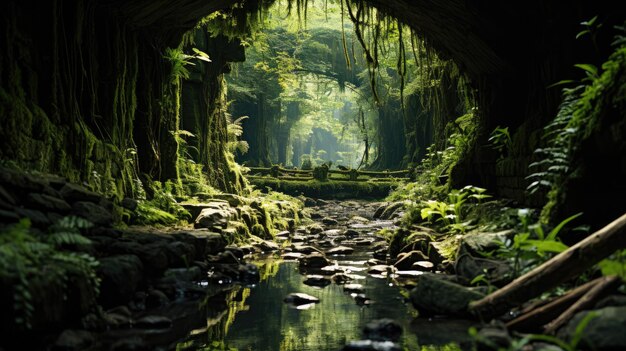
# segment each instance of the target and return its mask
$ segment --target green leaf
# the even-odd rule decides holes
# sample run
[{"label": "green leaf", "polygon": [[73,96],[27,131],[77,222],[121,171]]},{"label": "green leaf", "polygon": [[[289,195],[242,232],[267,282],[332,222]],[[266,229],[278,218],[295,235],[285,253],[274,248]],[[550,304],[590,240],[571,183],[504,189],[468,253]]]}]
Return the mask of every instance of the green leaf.
[{"label": "green leaf", "polygon": [[579,213],[569,217],[561,222],[554,228],[550,231],[546,238],[546,240],[554,240],[564,226],[571,221],[581,216],[582,214],[583,213]]},{"label": "green leaf", "polygon": [[594,77],[597,76],[598,72],[598,68],[595,66],[591,64],[575,64],[574,66],[581,69],[585,71],[589,74]]},{"label": "green leaf", "polygon": [[546,89],[550,89],[551,88],[563,85],[574,83],[577,82],[574,80],[561,80],[546,87]]},{"label": "green leaf", "polygon": [[559,253],[565,251],[569,247],[561,242],[549,240],[525,240],[525,245],[535,246],[538,252],[550,252]]}]

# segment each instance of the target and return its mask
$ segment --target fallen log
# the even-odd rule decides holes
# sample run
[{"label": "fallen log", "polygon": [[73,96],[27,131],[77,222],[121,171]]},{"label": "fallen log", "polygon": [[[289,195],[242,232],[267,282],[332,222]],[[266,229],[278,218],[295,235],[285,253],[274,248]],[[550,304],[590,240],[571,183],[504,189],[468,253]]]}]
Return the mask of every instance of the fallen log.
[{"label": "fallen log", "polygon": [[553,299],[553,300],[541,305],[534,304],[523,310],[519,316],[512,320],[506,323],[507,329],[527,333],[536,333],[543,332],[543,326],[554,320],[596,285],[601,281],[605,279],[605,276],[586,283],[569,291],[564,295]]},{"label": "fallen log", "polygon": [[481,299],[470,303],[469,308],[470,312],[482,319],[487,320],[504,313],[510,309],[538,296],[542,293],[555,287],[567,280],[579,275],[589,268],[616,251],[626,247],[626,213],[603,228],[592,234],[585,239],[561,253],[524,275],[516,279],[504,287]]},{"label": "fallen log", "polygon": [[581,311],[592,307],[602,298],[612,291],[618,288],[622,282],[620,278],[616,276],[606,276],[608,277],[603,277],[601,281],[597,282],[592,289],[588,290],[578,301],[572,305],[557,318],[544,327],[544,332],[547,334],[552,334],[574,317],[575,314]]}]

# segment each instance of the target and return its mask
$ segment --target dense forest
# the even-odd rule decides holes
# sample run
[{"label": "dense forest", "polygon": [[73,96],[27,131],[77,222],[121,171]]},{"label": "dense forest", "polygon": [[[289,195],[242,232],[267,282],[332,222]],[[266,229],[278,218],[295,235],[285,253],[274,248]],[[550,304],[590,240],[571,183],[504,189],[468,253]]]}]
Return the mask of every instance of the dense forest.
[{"label": "dense forest", "polygon": [[324,350],[625,350],[626,205],[626,14],[618,3],[558,0],[517,2],[393,0],[84,1],[22,2],[8,0],[0,8],[0,350]]}]

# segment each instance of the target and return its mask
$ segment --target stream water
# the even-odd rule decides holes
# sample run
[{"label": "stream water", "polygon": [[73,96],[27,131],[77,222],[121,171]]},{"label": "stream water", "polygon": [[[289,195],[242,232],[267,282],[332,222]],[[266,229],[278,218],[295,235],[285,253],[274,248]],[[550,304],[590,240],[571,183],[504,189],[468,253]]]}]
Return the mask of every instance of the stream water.
[{"label": "stream water", "polygon": [[[362,284],[364,290],[361,294],[345,291],[344,285],[332,283],[322,287],[309,286],[304,283],[306,276],[299,267],[297,261],[281,259],[278,255],[258,256],[252,261],[258,266],[261,273],[261,282],[253,286],[235,286],[226,292],[226,309],[213,308],[216,302],[206,302],[206,324],[190,332],[185,340],[177,344],[176,350],[199,349],[203,350],[264,351],[312,351],[341,350],[347,342],[363,339],[362,331],[364,326],[373,320],[384,318],[391,318],[401,325],[404,331],[399,343],[403,350],[459,350],[468,343],[467,331],[471,323],[459,320],[419,318],[415,310],[406,301],[407,290],[402,287],[402,278],[368,274],[368,260],[372,258],[373,250],[363,243],[374,236],[375,229],[391,224],[372,221],[366,225],[360,224],[352,226],[364,228],[356,239],[341,244],[355,248],[353,254],[328,256],[339,269],[354,279],[350,283]],[[296,307],[283,302],[283,298],[291,293],[305,293],[321,299],[319,303]],[[351,225],[344,219],[351,217],[339,215],[339,223],[332,228],[343,231]],[[339,204],[335,207],[335,213],[321,210],[322,214],[337,217],[337,211],[347,210]]]}]

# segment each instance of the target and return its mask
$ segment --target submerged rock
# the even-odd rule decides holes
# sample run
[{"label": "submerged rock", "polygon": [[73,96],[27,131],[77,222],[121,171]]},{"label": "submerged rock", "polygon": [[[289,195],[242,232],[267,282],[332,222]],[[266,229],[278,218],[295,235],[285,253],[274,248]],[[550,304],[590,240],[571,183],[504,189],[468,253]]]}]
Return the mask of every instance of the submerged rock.
[{"label": "submerged rock", "polygon": [[310,295],[302,293],[289,293],[283,300],[284,302],[289,303],[296,305],[300,305],[312,303],[319,303],[320,299]]},{"label": "submerged rock", "polygon": [[325,276],[321,275],[307,275],[304,284],[308,285],[315,286],[323,287],[328,285],[332,282]]},{"label": "submerged rock", "polygon": [[365,289],[363,285],[361,284],[354,283],[352,284],[345,284],[343,288],[345,292],[356,293],[361,293],[365,291]]},{"label": "submerged rock", "polygon": [[391,341],[383,341],[361,340],[356,341],[351,341],[347,343],[341,351],[401,351],[401,348],[395,343]]},{"label": "submerged rock", "polygon": [[364,328],[363,332],[366,339],[378,341],[398,341],[401,336],[403,331],[402,327],[398,323],[391,319],[385,318],[384,319],[374,320],[368,323]]},{"label": "submerged rock", "polygon": [[339,246],[326,251],[326,254],[331,255],[343,255],[350,254],[354,252],[354,249],[350,247],[344,246]]}]

